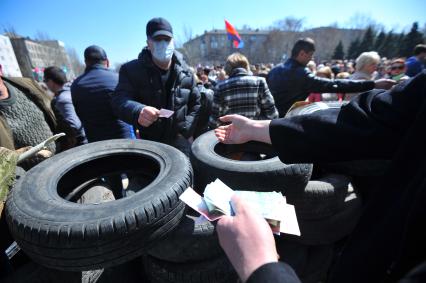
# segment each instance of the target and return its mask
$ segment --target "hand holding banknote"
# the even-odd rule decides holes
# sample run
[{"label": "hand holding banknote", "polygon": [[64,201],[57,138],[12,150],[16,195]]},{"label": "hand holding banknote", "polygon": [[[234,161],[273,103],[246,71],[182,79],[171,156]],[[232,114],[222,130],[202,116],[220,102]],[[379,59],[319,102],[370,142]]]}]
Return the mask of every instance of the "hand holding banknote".
[{"label": "hand holding banknote", "polygon": [[250,205],[242,200],[237,194],[232,197],[232,207],[236,216],[224,216],[218,220],[217,227],[217,231],[220,244],[224,250],[234,267],[242,281],[245,282],[253,271],[266,263],[277,262],[277,252],[275,247],[275,243],[270,226],[255,210],[251,209]]}]

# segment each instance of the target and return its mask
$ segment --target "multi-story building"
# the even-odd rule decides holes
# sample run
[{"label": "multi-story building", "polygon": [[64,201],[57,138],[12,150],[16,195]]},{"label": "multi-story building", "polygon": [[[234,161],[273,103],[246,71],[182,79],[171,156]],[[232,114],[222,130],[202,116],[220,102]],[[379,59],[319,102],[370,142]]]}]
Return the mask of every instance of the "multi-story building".
[{"label": "multi-story building", "polygon": [[61,68],[66,72],[68,79],[74,78],[74,74],[71,68],[70,61],[64,47],[64,43],[56,40],[42,41],[36,41],[29,38],[19,37],[15,36],[10,38],[18,62],[23,76],[35,78],[37,80],[41,80],[44,68],[51,66],[56,66]]},{"label": "multi-story building", "polygon": [[4,76],[9,77],[22,77],[22,76],[16,57],[11,43],[9,37],[1,35],[0,36],[0,63],[2,70]]},{"label": "multi-story building", "polygon": [[233,48],[232,43],[228,38],[225,30],[218,30],[206,31],[201,35],[183,44],[182,51],[191,65],[195,65],[199,63],[210,65],[215,64],[224,64],[227,56],[234,52],[240,52],[248,57],[251,64],[262,63],[277,63],[290,56],[292,47],[297,39],[301,37],[312,37],[316,43],[315,61],[319,61],[332,59],[331,56],[340,39],[346,51],[352,39],[363,36],[364,30],[344,29],[332,27],[321,27],[307,30],[301,32],[274,30],[244,30],[238,31],[244,43],[244,47],[240,49]]},{"label": "multi-story building", "polygon": [[186,56],[190,64],[196,64],[202,62],[205,64],[209,64],[213,65],[218,64],[223,64],[228,56],[233,52],[240,51],[250,58],[253,63],[258,62],[256,56],[259,52],[257,51],[263,48],[263,44],[267,38],[269,33],[268,31],[255,30],[239,31],[240,36],[244,42],[244,48],[238,50],[233,47],[232,43],[227,36],[226,30],[214,30],[205,32],[204,34],[184,43],[182,50]]}]

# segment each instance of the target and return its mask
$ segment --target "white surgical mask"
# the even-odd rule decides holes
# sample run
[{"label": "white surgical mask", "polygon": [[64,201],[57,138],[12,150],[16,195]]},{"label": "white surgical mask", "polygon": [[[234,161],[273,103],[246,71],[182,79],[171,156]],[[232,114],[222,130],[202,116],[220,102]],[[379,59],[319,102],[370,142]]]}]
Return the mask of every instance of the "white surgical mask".
[{"label": "white surgical mask", "polygon": [[168,63],[171,59],[173,55],[174,47],[173,39],[169,41],[163,40],[159,41],[153,41],[153,49],[155,50],[151,50],[153,57],[160,62],[164,63]]}]

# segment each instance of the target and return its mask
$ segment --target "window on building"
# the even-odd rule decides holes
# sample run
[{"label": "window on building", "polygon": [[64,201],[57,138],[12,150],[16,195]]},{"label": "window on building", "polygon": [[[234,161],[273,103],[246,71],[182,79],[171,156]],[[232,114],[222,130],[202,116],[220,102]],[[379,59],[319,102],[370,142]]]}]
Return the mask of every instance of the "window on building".
[{"label": "window on building", "polygon": [[201,55],[204,56],[206,52],[206,47],[204,42],[200,44]]}]

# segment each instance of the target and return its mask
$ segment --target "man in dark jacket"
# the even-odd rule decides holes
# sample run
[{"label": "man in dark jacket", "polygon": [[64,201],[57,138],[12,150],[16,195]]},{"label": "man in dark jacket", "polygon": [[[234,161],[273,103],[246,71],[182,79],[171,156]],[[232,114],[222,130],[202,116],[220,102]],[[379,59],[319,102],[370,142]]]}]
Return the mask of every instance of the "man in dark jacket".
[{"label": "man in dark jacket", "polygon": [[297,41],[293,47],[291,57],[283,64],[278,65],[270,71],[267,81],[271,92],[274,98],[276,106],[279,112],[279,117],[284,117],[287,112],[294,102],[305,100],[311,92],[318,93],[322,93],[326,92],[333,93],[341,93],[362,92],[375,88],[388,89],[396,83],[391,80],[383,79],[375,81],[334,80],[317,77],[306,68],[307,63],[312,60],[313,55],[315,51],[315,45],[313,40],[309,38],[302,38]]},{"label": "man in dark jacket", "polygon": [[64,128],[67,129],[66,134],[75,138],[75,144],[69,146],[71,147],[78,146],[87,143],[85,132],[81,122],[75,111],[74,105],[73,105],[69,88],[65,86],[67,80],[65,72],[58,67],[52,66],[45,69],[44,74],[44,81],[50,91],[54,93],[54,96],[51,103],[52,108],[58,120],[58,123],[64,123]]},{"label": "man in dark jacket", "polygon": [[[340,109],[331,109],[319,111],[311,114],[270,121],[253,121],[241,116],[233,115],[223,117],[222,122],[232,122],[232,124],[218,128],[216,134],[220,141],[227,143],[240,143],[253,140],[271,143],[276,150],[281,160],[286,163],[323,162],[352,160],[357,159],[392,159],[392,163],[387,173],[382,180],[382,186],[372,189],[365,202],[363,214],[331,273],[330,282],[396,282],[411,270],[425,262],[426,254],[426,231],[423,226],[426,221],[426,137],[424,127],[426,121],[426,70],[415,77],[395,87],[390,91],[374,90],[362,94]],[[263,256],[269,252],[257,250],[263,260],[263,266],[256,254],[250,256],[257,259],[257,264],[251,271],[243,270],[245,278],[249,278],[248,282],[288,282],[280,280],[289,276],[293,278],[291,282],[297,282],[297,278],[285,270],[288,266],[279,265],[276,259]],[[243,224],[232,230],[228,222],[239,220],[226,219],[218,224],[219,238],[226,252],[232,257],[236,258],[233,253],[238,253],[242,244],[233,242],[231,235],[245,234]],[[238,265],[245,260],[244,256],[235,261]],[[320,150],[312,144],[321,144]],[[353,145],[350,151],[346,150],[348,145]],[[423,279],[426,271],[423,264]],[[245,245],[251,246],[247,240]]]},{"label": "man in dark jacket", "polygon": [[84,53],[86,68],[85,73],[76,79],[71,86],[71,94],[75,109],[85,129],[88,141],[92,142],[111,139],[128,138],[132,138],[133,134],[133,130],[131,126],[122,121],[113,113],[111,105],[111,98],[116,86],[118,82],[118,75],[108,69],[109,63],[106,53],[101,47],[93,45],[85,49]]},{"label": "man in dark jacket", "polygon": [[[142,50],[137,59],[122,65],[119,76],[119,82],[112,100],[112,105],[115,112],[121,119],[137,127],[141,138],[166,143],[174,146],[188,154],[190,149],[190,143],[197,120],[200,106],[200,96],[193,76],[179,53],[174,50],[172,27],[168,21],[162,18],[154,18],[148,22],[146,29],[148,46]],[[168,118],[160,110],[165,109],[175,112]]]}]

